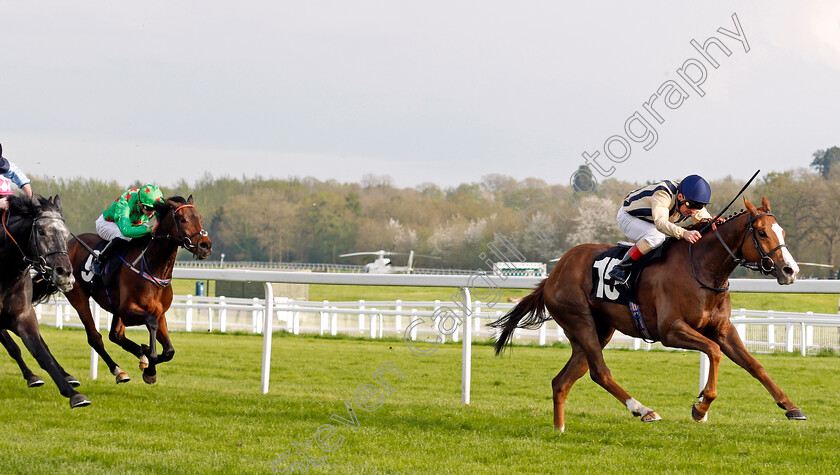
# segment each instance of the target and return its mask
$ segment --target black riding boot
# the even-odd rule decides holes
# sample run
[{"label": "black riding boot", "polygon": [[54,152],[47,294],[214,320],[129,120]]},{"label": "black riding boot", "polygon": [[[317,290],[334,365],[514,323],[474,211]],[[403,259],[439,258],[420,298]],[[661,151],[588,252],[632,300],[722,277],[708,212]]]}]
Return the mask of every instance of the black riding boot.
[{"label": "black riding boot", "polygon": [[117,249],[121,247],[121,244],[125,242],[124,240],[118,238],[114,238],[94,257],[92,269],[94,274],[102,276],[104,273],[106,264],[113,255]]},{"label": "black riding boot", "polygon": [[628,280],[631,274],[632,269],[636,262],[630,255],[629,250],[619,263],[615,265],[608,275],[612,277],[617,285],[628,285]]}]

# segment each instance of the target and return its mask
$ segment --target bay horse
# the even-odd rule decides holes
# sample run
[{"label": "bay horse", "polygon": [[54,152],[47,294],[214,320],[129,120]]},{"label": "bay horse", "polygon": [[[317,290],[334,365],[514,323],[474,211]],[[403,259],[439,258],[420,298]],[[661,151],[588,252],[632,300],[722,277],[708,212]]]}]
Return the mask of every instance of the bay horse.
[{"label": "bay horse", "polygon": [[[70,233],[61,214],[61,199],[57,196],[47,199],[39,196],[32,199],[11,195],[7,200],[8,209],[2,212],[2,224],[3,230],[0,247],[0,295],[0,340],[10,354],[18,363],[30,387],[42,385],[43,381],[32,373],[22,360],[20,350],[8,334],[8,329],[20,337],[25,346],[43,369],[47,371],[63,396],[68,398],[71,408],[87,406],[91,401],[73,388],[80,384],[60,366],[49,350],[39,331],[36,313],[32,305],[32,301],[48,297],[50,293],[72,289],[75,281],[68,253],[67,243]],[[29,269],[34,269],[44,284],[36,295],[33,291],[33,282]]]},{"label": "bay horse", "polygon": [[[682,240],[672,243],[662,258],[652,261],[642,270],[637,289],[638,301],[649,337],[669,347],[697,350],[709,355],[710,367],[708,380],[691,411],[694,421],[705,421],[711,404],[717,396],[718,367],[723,353],[761,382],[790,419],[805,420],[804,414],[773,381],[765,370],[748,352],[730,320],[731,305],[727,282],[730,275],[739,264],[775,277],[780,285],[792,284],[800,270],[784,243],[784,231],[773,216],[768,200],[763,196],[762,207],[756,208],[744,197],[746,211],[714,226],[694,245]],[[490,325],[501,330],[494,346],[497,356],[510,341],[516,328],[537,328],[552,317],[564,331],[572,347],[571,358],[552,381],[555,429],[565,430],[565,402],[573,384],[589,370],[592,379],[626,406],[632,414],[647,422],[662,419],[655,411],[643,405],[616,383],[604,361],[602,351],[616,330],[626,335],[637,337],[645,336],[637,328],[628,306],[591,299],[593,262],[609,245],[583,244],[570,249],[558,262],[548,277],[539,283],[531,294],[521,300],[513,309]]]},{"label": "bay horse", "polygon": [[[212,251],[212,242],[202,225],[202,217],[195,208],[192,195],[187,199],[177,196],[155,203],[157,224],[150,236],[131,240],[117,256],[119,268],[109,285],[102,285],[100,278],[95,281],[90,269],[91,250],[103,239],[96,234],[90,233],[77,236],[69,242],[69,254],[76,280],[83,283],[64,293],[76,310],[86,330],[88,343],[103,359],[118,383],[130,381],[130,377],[122,370],[105,350],[102,338],[95,325],[89,302],[91,296],[104,309],[113,315],[109,339],[139,359],[144,381],[149,384],[156,382],[156,365],[171,360],[175,351],[169,337],[165,313],[171,305],[173,293],[170,283],[178,249],[183,247],[200,260],[209,257]],[[149,332],[149,343],[140,345],[125,337],[125,327],[145,325]],[[158,354],[156,341],[162,345],[162,352]]]}]

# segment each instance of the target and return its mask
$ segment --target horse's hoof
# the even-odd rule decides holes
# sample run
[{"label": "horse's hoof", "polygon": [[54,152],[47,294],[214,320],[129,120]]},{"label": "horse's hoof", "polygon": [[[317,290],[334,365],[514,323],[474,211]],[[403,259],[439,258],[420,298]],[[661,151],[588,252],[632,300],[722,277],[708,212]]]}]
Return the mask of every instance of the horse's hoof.
[{"label": "horse's hoof", "polygon": [[155,384],[156,380],[156,374],[148,374],[144,371],[143,378],[144,382],[150,385]]},{"label": "horse's hoof", "polygon": [[116,383],[126,383],[130,381],[132,379],[124,372],[122,372],[116,376]]},{"label": "horse's hoof", "polygon": [[660,416],[654,411],[650,411],[641,417],[641,421],[644,422],[653,422],[662,420],[661,416]]},{"label": "horse's hoof", "polygon": [[27,386],[31,388],[43,386],[45,384],[44,381],[40,378],[34,375],[33,375],[27,379]]},{"label": "horse's hoof", "polygon": [[791,420],[806,420],[806,417],[803,412],[799,409],[793,409],[786,412],[786,417]]},{"label": "horse's hoof", "polygon": [[73,387],[79,387],[81,383],[75,378],[69,375],[65,377],[65,381]]},{"label": "horse's hoof", "polygon": [[697,422],[706,422],[707,420],[707,413],[702,413],[696,409],[696,404],[692,406],[691,415],[692,413],[692,418]]},{"label": "horse's hoof", "polygon": [[90,405],[91,401],[82,394],[81,393],[77,393],[70,398],[70,404],[71,408],[82,407]]}]

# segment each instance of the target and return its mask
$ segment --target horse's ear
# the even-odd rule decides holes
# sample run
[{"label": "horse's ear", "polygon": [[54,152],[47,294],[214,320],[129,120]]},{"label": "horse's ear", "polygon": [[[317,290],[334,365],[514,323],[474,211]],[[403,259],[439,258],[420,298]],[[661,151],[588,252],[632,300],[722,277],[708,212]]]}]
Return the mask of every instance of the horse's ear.
[{"label": "horse's ear", "polygon": [[187,200],[187,202],[189,205],[193,205],[194,200],[193,199],[193,195],[190,195]]},{"label": "horse's ear", "polygon": [[757,214],[756,209],[754,205],[748,201],[746,197],[742,198],[744,199],[745,206],[748,212],[752,215],[753,215]]},{"label": "horse's ear", "polygon": [[50,202],[52,202],[56,207],[60,214],[62,211],[62,203],[60,198],[59,195],[55,195],[55,196],[50,198]]},{"label": "horse's ear", "polygon": [[765,196],[763,196],[762,199],[762,206],[768,213],[771,212],[771,207],[769,202]]}]

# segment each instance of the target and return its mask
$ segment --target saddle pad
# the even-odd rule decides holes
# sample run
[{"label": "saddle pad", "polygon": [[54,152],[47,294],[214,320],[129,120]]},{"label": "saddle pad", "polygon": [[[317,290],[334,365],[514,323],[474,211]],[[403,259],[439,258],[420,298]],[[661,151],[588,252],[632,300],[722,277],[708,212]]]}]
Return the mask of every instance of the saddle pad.
[{"label": "saddle pad", "polygon": [[638,280],[642,271],[650,261],[660,257],[673,239],[669,238],[665,243],[640,259],[633,268],[628,281],[629,287],[616,285],[613,278],[609,276],[609,272],[623,257],[629,246],[621,245],[615,246],[596,256],[592,265],[592,280],[593,286],[590,298],[619,304],[627,305],[631,302],[638,302],[636,291]]},{"label": "saddle pad", "polygon": [[628,305],[629,301],[625,287],[616,285],[613,278],[608,274],[622,258],[629,248],[622,246],[615,246],[600,254],[596,257],[592,265],[592,281],[593,285],[590,298],[624,305]]}]

